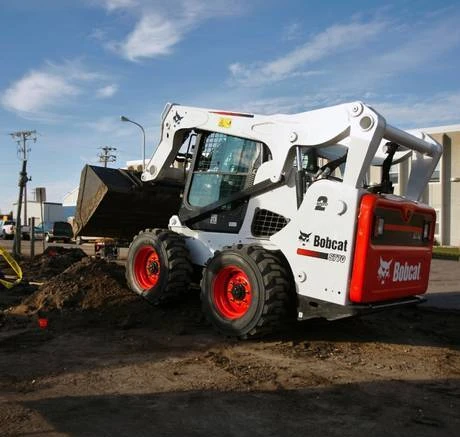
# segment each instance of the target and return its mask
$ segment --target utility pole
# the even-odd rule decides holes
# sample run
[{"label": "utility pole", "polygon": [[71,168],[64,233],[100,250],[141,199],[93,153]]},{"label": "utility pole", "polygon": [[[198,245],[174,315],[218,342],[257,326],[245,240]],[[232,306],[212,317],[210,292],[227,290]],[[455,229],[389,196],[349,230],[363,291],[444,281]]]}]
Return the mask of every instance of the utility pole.
[{"label": "utility pole", "polygon": [[118,149],[111,147],[105,146],[99,148],[103,151],[101,151],[98,156],[99,158],[99,162],[100,162],[104,163],[104,167],[107,167],[107,163],[110,162],[115,162],[117,158],[115,154],[111,154],[110,152],[114,152]]},{"label": "utility pole", "polygon": [[[31,150],[28,146],[27,142],[32,141],[36,142],[37,136],[35,129],[30,131],[18,131],[10,134],[13,139],[17,144],[17,150],[18,156],[22,161],[22,168],[19,179],[19,194],[16,219],[16,228],[14,237],[13,254],[17,257],[21,255],[21,213],[23,197],[27,203],[27,182],[30,180],[27,175],[27,164],[28,154]],[[25,218],[27,221],[27,207],[25,203],[24,211],[25,209]]]}]

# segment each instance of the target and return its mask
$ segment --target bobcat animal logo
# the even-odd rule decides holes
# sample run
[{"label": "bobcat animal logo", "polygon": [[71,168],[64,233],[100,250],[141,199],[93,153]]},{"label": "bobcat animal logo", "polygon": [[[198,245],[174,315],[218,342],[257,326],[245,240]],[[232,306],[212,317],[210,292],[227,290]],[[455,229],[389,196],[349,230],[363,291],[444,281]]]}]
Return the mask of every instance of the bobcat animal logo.
[{"label": "bobcat animal logo", "polygon": [[181,120],[185,117],[179,115],[177,111],[176,112],[176,113],[173,118],[174,123],[179,124],[180,124]]},{"label": "bobcat animal logo", "polygon": [[300,242],[304,243],[309,242],[310,237],[312,233],[303,233],[302,231],[298,231],[300,232],[298,239]]},{"label": "bobcat animal logo", "polygon": [[380,258],[380,265],[377,274],[378,279],[382,285],[384,284],[387,278],[389,278],[390,274],[390,269],[393,259],[386,261],[381,257]]}]

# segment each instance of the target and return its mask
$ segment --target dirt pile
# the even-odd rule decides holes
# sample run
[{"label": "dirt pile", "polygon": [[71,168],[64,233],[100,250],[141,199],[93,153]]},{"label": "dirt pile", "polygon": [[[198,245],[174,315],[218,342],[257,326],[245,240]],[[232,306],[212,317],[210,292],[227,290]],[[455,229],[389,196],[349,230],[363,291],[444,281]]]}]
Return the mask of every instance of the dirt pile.
[{"label": "dirt pile", "polygon": [[[34,258],[20,261],[20,265],[23,272],[23,280],[11,289],[2,289],[0,295],[0,319],[6,316],[2,313],[15,307],[37,290],[40,283],[43,283],[61,273],[70,266],[84,258],[86,258],[86,254],[80,249],[68,249],[60,247],[48,247],[43,254],[35,256]],[[11,274],[13,271],[9,271],[2,266],[2,270],[7,274]]]},{"label": "dirt pile", "polygon": [[45,312],[68,309],[79,309],[83,310],[94,309],[107,309],[115,305],[119,305],[133,299],[133,294],[124,286],[124,270],[122,266],[99,259],[93,259],[86,257],[75,263],[56,276],[45,283],[34,293],[23,300],[17,311],[21,310],[27,313]]},{"label": "dirt pile", "polygon": [[32,260],[27,260],[21,263],[21,267],[23,271],[24,276],[27,281],[42,282],[54,277],[62,272],[75,263],[87,257],[84,251],[79,248],[73,248],[69,249],[56,246],[51,247],[47,247],[43,253],[43,254],[35,256]]},{"label": "dirt pile", "polygon": [[[30,261],[26,267],[27,280],[31,277],[42,278],[42,284],[30,286],[27,281],[11,290],[11,298],[0,307],[3,311],[0,315],[0,326],[36,325],[38,318],[45,317],[50,320],[50,325],[58,331],[88,327],[119,327],[126,329],[148,325],[152,329],[162,329],[167,327],[174,333],[183,334],[193,327],[203,323],[198,294],[191,292],[173,305],[153,306],[130,290],[126,284],[124,267],[116,263],[97,258],[88,257],[77,249],[54,248],[45,254]],[[20,292],[27,285],[27,290]]]}]

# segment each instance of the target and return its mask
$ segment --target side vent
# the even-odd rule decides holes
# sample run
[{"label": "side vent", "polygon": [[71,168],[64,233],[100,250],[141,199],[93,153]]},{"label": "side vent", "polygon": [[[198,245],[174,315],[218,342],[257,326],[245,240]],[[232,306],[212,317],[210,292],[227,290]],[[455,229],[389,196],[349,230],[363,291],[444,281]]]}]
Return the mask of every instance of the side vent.
[{"label": "side vent", "polygon": [[290,220],[281,215],[265,209],[256,209],[256,210],[252,224],[252,234],[257,237],[269,237],[273,235],[279,231],[287,225]]}]

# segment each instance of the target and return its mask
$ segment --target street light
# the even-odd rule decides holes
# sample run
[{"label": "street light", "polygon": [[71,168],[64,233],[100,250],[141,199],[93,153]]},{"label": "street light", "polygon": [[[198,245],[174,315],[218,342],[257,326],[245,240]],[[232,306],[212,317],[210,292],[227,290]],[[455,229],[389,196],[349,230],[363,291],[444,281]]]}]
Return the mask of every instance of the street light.
[{"label": "street light", "polygon": [[120,115],[120,120],[123,122],[129,122],[134,124],[139,127],[142,131],[143,137],[143,155],[142,168],[144,172],[145,170],[145,146],[146,142],[145,131],[142,125],[122,115],[121,117]]}]

